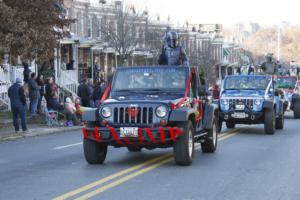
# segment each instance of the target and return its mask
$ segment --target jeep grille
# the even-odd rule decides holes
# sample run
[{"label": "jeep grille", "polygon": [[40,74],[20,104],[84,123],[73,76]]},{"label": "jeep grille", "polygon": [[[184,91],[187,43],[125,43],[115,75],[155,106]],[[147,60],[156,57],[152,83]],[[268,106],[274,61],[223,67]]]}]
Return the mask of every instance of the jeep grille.
[{"label": "jeep grille", "polygon": [[128,107],[116,107],[114,108],[113,119],[114,123],[121,124],[145,124],[145,125],[154,123],[153,122],[153,110],[155,110],[151,107],[136,107],[137,113],[133,115],[135,116],[130,116],[130,113],[128,112],[130,108]]},{"label": "jeep grille", "polygon": [[229,103],[230,109],[235,109],[235,105],[240,104],[247,106],[245,107],[252,110],[253,108],[253,104],[254,100],[252,99],[229,99]]}]

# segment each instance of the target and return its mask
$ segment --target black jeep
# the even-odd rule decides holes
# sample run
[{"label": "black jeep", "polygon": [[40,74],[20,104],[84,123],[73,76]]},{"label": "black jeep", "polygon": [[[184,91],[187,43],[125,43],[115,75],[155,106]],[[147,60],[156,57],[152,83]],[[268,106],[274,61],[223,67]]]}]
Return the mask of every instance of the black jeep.
[{"label": "black jeep", "polygon": [[83,114],[83,119],[86,123],[86,127],[83,130],[84,155],[88,163],[93,164],[99,164],[103,163],[106,157],[108,144],[115,147],[127,147],[130,152],[137,152],[144,148],[148,149],[173,147],[175,160],[178,165],[191,165],[194,152],[194,142],[201,143],[202,151],[206,153],[213,153],[216,149],[217,145],[218,115],[218,107],[208,102],[206,95],[205,86],[201,85],[197,70],[196,68],[169,66],[148,66],[146,67],[122,67],[117,69],[113,77],[112,82],[103,95],[102,102],[98,109],[87,111]]}]

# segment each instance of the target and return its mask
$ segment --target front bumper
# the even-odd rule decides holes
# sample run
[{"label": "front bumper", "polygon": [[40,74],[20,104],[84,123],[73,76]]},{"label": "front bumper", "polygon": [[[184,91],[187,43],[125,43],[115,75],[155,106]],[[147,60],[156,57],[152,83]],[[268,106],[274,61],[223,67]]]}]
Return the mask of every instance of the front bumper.
[{"label": "front bumper", "polygon": [[87,127],[82,129],[84,139],[90,139],[102,144],[110,145],[118,147],[135,145],[138,146],[142,146],[146,147],[147,146],[162,147],[172,145],[176,140],[183,132],[182,130],[176,127],[169,127],[147,128],[138,128],[138,137],[134,138],[120,138],[120,128],[107,127],[103,128],[97,128],[99,127],[91,128]]},{"label": "front bumper", "polygon": [[[220,119],[221,121],[230,122],[238,123],[243,124],[255,124],[262,123],[263,121],[264,114],[263,112],[259,112],[241,111],[228,111],[226,112],[221,112],[219,113]],[[246,117],[244,118],[240,118],[234,117],[235,115],[235,113],[245,113]]]}]

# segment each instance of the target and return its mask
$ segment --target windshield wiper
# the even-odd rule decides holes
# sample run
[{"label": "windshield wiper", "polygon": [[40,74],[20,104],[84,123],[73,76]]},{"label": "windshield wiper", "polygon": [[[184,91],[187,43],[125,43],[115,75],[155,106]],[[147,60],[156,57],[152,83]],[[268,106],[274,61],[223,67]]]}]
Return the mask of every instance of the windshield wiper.
[{"label": "windshield wiper", "polygon": [[147,89],[143,91],[147,92],[151,92],[160,93],[171,95],[175,93],[179,93],[180,92],[176,91],[172,92],[174,91],[170,92],[172,91],[168,91],[161,89],[157,88],[155,89]]},{"label": "windshield wiper", "polygon": [[121,90],[117,90],[112,92],[123,92],[134,93],[138,93],[138,92],[133,90],[127,89],[123,89]]}]

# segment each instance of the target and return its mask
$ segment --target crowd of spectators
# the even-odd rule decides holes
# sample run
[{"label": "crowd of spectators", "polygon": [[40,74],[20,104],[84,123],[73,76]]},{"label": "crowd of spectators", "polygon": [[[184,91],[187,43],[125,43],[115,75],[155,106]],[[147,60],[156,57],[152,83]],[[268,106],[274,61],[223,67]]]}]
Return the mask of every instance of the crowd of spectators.
[{"label": "crowd of spectators", "polygon": [[[52,76],[44,78],[42,74],[37,75],[36,73],[30,71],[28,65],[24,62],[23,81],[17,78],[14,84],[9,88],[8,93],[11,102],[11,106],[15,131],[20,132],[18,118],[21,118],[22,129],[24,132],[28,131],[26,124],[26,112],[29,110],[32,120],[36,120],[38,115],[43,115],[48,110],[56,111],[64,114],[67,126],[79,125],[78,115],[77,117],[79,107],[92,108],[97,107],[104,91],[104,83],[100,81],[95,83],[92,79],[84,79],[78,87],[78,99],[75,99],[70,96],[59,99],[59,88]],[[30,102],[27,104],[27,99]]]}]

